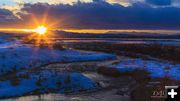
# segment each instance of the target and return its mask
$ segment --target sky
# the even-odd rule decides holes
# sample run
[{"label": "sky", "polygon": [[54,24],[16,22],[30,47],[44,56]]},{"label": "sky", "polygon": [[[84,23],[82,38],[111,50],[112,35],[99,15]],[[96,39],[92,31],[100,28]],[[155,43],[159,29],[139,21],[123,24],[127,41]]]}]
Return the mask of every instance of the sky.
[{"label": "sky", "polygon": [[145,29],[152,30],[150,29],[180,30],[180,0],[0,0],[0,28],[29,28],[44,24],[44,25],[48,26],[52,26],[53,28],[60,29],[100,29]]}]

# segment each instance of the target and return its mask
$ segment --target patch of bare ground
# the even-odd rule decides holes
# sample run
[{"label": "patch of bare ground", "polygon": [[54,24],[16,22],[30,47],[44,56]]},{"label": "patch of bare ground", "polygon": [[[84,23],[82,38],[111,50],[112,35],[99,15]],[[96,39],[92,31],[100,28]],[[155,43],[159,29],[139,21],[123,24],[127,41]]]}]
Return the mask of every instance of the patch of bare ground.
[{"label": "patch of bare ground", "polygon": [[152,79],[146,80],[144,82],[143,78],[141,82],[137,82],[137,83],[136,87],[132,90],[131,95],[133,101],[162,101],[166,100],[164,99],[165,86],[167,86],[180,85],[180,81],[176,80],[172,80],[168,78],[165,77],[165,78]]},{"label": "patch of bare ground", "polygon": [[100,87],[102,88],[97,91],[93,92],[87,92],[78,94],[68,95],[70,98],[73,97],[80,99],[82,99],[79,101],[132,101],[128,91],[129,91],[129,87],[134,84],[135,84],[135,81],[131,78],[127,77],[123,78],[117,78],[106,76],[93,72],[87,72],[82,74],[94,81],[98,83]]},{"label": "patch of bare ground", "polygon": [[125,58],[123,57],[117,57],[117,59],[115,60],[97,61],[93,61],[81,62],[65,63],[59,63],[49,64],[41,67],[41,69],[53,70],[61,72],[96,72],[99,67],[104,66],[110,65],[119,61],[120,61],[121,58]]},{"label": "patch of bare ground", "polygon": [[124,44],[122,43],[118,44],[103,42],[95,42],[97,43],[91,42],[85,44],[80,42],[74,44],[72,43],[67,45],[66,47],[68,47],[83,50],[88,50],[104,52],[110,53],[114,53],[122,56],[137,57],[145,58],[145,60],[149,56],[162,59],[167,60],[174,62],[180,63],[180,47],[178,46],[165,45],[157,44],[138,44],[134,43],[130,44]]},{"label": "patch of bare ground", "polygon": [[102,74],[102,75],[110,77],[115,78],[114,80],[117,82],[111,81],[110,82],[114,85],[109,87],[117,87],[115,86],[119,85],[118,88],[124,88],[118,83],[121,83],[120,79],[125,79],[129,78],[133,81],[135,81],[131,84],[130,80],[129,82],[122,81],[127,85],[128,89],[126,93],[128,92],[129,96],[131,96],[131,100],[134,101],[163,101],[165,100],[164,97],[165,86],[175,86],[180,85],[180,81],[178,80],[173,80],[168,77],[160,78],[152,78],[150,77],[148,72],[144,70],[139,70],[128,72],[122,72],[124,73],[119,72],[116,68],[111,68],[101,67],[98,69],[98,73]]}]

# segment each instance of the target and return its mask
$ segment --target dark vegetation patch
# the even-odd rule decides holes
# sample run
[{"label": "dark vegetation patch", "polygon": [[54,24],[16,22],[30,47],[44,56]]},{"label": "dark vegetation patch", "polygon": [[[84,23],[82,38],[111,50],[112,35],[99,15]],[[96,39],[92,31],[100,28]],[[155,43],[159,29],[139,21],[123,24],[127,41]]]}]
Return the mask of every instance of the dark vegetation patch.
[{"label": "dark vegetation patch", "polygon": [[72,44],[66,44],[66,47],[77,48],[75,49],[89,50],[105,52],[111,53],[124,56],[128,56],[137,58],[138,57],[145,59],[148,59],[149,57],[149,56],[158,58],[166,60],[169,60],[175,62],[180,63],[180,47],[178,46],[161,45],[159,44],[116,44],[104,42],[100,42],[92,43],[94,42],[85,43],[85,44],[80,42],[78,43],[74,43],[76,44],[70,43]]}]

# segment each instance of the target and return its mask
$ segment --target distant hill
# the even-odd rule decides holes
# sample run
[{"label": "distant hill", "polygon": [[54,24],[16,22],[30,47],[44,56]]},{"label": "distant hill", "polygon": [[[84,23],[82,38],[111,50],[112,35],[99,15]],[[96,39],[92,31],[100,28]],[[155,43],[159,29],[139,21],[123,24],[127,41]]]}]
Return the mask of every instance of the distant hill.
[{"label": "distant hill", "polygon": [[137,32],[125,33],[109,32],[103,34],[99,34],[83,33],[84,34],[80,33],[69,32],[61,31],[57,31],[54,33],[56,33],[63,38],[165,38],[169,39],[169,38],[173,39],[171,38],[176,39],[180,39],[180,34],[163,34],[151,33]]}]

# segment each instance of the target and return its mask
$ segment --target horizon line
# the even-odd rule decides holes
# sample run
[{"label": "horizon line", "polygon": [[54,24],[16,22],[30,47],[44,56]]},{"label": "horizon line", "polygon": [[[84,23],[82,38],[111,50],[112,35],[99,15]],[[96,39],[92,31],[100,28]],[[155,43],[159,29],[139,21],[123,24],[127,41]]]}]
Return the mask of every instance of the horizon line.
[{"label": "horizon line", "polygon": [[[79,29],[71,28],[73,29],[68,28],[66,29],[60,28],[56,28],[58,29],[47,29],[50,31],[63,31],[75,33],[80,33],[84,34],[82,33],[86,34],[84,33],[100,34],[114,32],[119,33],[117,32],[122,33],[124,32],[129,33],[150,33],[165,34],[175,34],[180,33],[180,30],[171,30],[167,29],[169,30],[163,29]],[[32,32],[32,30],[33,30],[35,29],[26,28],[28,29],[22,28],[23,29],[19,28],[0,28],[0,32]]]}]

